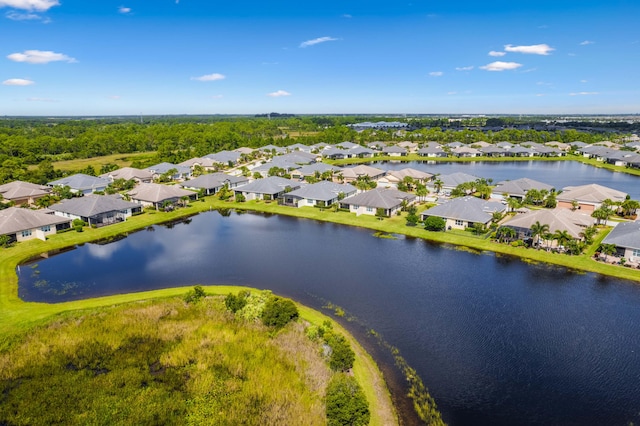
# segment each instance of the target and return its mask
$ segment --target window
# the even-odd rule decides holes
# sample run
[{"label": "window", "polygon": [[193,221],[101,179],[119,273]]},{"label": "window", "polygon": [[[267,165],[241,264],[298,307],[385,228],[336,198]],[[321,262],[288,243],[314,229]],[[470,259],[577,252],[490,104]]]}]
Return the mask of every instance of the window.
[{"label": "window", "polygon": [[456,219],[455,221],[455,225],[458,226],[463,226],[464,224],[465,223],[461,220]]},{"label": "window", "polygon": [[357,210],[357,208],[358,210],[360,206],[358,205],[353,205],[353,208]]},{"label": "window", "polygon": [[49,225],[47,225],[42,227],[41,226],[41,230],[44,232],[50,232],[51,229]]},{"label": "window", "polygon": [[28,230],[24,230],[21,232],[22,238],[27,237],[32,235],[32,231],[30,229]]},{"label": "window", "polygon": [[366,210],[368,212],[372,212],[375,210],[371,207],[367,207]]},{"label": "window", "polygon": [[633,249],[632,256],[634,259],[639,258],[640,258],[640,249]]}]

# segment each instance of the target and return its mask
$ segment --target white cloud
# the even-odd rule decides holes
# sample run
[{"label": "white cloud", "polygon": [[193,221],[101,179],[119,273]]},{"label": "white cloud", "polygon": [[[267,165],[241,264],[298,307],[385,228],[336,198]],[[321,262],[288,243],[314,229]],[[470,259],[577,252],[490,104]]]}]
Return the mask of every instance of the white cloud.
[{"label": "white cloud", "polygon": [[64,54],[58,53],[51,51],[27,50],[22,53],[14,53],[7,56],[8,59],[17,62],[24,62],[32,64],[44,64],[57,61],[64,61],[70,63],[75,63],[77,60]]},{"label": "white cloud", "polygon": [[36,97],[33,97],[25,99],[30,102],[57,102],[59,101],[54,99],[48,98],[42,98]]},{"label": "white cloud", "polygon": [[191,80],[200,81],[204,82],[222,80],[226,78],[224,75],[217,73],[211,73],[213,74],[204,75],[197,77],[191,77]]},{"label": "white cloud", "polygon": [[596,43],[594,42],[589,40],[585,40],[580,43],[580,45],[588,45]]},{"label": "white cloud", "polygon": [[501,57],[506,55],[506,52],[495,51],[491,51],[487,54],[490,56],[497,57]]},{"label": "white cloud", "polygon": [[584,96],[597,95],[600,93],[598,92],[578,92],[574,93],[570,93],[569,95],[572,96]]},{"label": "white cloud", "polygon": [[330,41],[336,41],[339,39],[333,37],[325,36],[326,37],[321,37],[303,42],[299,46],[300,48],[304,48],[318,44]]},{"label": "white cloud", "polygon": [[291,96],[291,93],[287,92],[283,90],[278,90],[278,91],[266,94],[268,95],[266,96],[273,97],[278,97]]},{"label": "white cloud", "polygon": [[589,81],[584,79],[579,81],[581,82],[579,83],[586,83]]},{"label": "white cloud", "polygon": [[107,97],[110,99],[114,100],[118,100],[122,97],[119,95],[112,95]]},{"label": "white cloud", "polygon": [[504,46],[505,52],[513,52],[526,54],[549,55],[551,51],[556,50],[546,44],[542,44],[525,46],[514,46],[509,44]]},{"label": "white cloud", "polygon": [[46,11],[52,7],[57,6],[60,4],[57,0],[0,0],[0,8],[7,7],[18,9],[31,11],[35,10],[40,11]]},{"label": "white cloud", "polygon": [[435,77],[439,77],[443,75],[444,73],[441,71],[434,71],[429,73],[429,76]]},{"label": "white cloud", "polygon": [[219,94],[218,95],[214,95],[210,97],[213,99],[222,99],[223,97],[223,95]]},{"label": "white cloud", "polygon": [[536,83],[537,85],[544,86],[551,86],[554,84],[552,83],[540,81]]},{"label": "white cloud", "polygon": [[352,15],[348,14],[343,14],[342,17],[344,18],[348,18],[346,19],[352,18]]},{"label": "white cloud", "polygon": [[491,71],[499,71],[510,70],[517,69],[523,65],[515,62],[508,62],[496,61],[489,64],[480,67],[480,69]]},{"label": "white cloud", "polygon": [[465,67],[456,67],[455,70],[458,71],[469,71],[474,69],[474,66],[467,66]]},{"label": "white cloud", "polygon": [[7,12],[5,15],[6,18],[17,21],[30,20],[39,20],[43,19],[41,16],[33,13],[21,13],[14,11],[10,11],[12,12]]},{"label": "white cloud", "polygon": [[12,78],[14,79],[10,79],[3,81],[2,85],[15,86],[26,86],[35,84],[35,82],[31,80],[26,79]]},{"label": "white cloud", "polygon": [[451,91],[446,93],[448,94],[446,95],[455,95],[458,93],[455,91]]},{"label": "white cloud", "polygon": [[132,10],[131,8],[122,6],[118,8],[118,12],[122,14],[127,14],[131,12]]}]

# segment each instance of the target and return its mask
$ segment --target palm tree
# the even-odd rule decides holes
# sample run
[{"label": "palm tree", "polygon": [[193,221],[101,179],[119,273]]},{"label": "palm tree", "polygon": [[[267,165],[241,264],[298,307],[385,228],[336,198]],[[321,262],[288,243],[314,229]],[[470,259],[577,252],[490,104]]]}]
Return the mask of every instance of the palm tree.
[{"label": "palm tree", "polygon": [[568,231],[564,230],[557,230],[553,233],[552,238],[554,241],[555,239],[558,245],[559,246],[565,246],[572,238]]},{"label": "palm tree", "polygon": [[436,191],[436,194],[439,194],[443,186],[444,182],[438,178],[436,178],[433,183],[434,187]]},{"label": "palm tree", "polygon": [[424,197],[426,197],[428,193],[426,186],[427,185],[421,184],[423,183],[419,183],[416,185],[416,189],[415,192],[418,197],[420,201],[424,201]]},{"label": "palm tree", "polygon": [[531,236],[534,240],[534,244],[538,250],[540,248],[539,246],[540,238],[547,234],[549,230],[549,224],[541,224],[538,220],[530,227]]},{"label": "palm tree", "polygon": [[507,204],[511,212],[512,212],[521,207],[521,202],[519,199],[512,197],[511,197],[507,199]]},{"label": "palm tree", "polygon": [[497,229],[496,235],[498,239],[499,243],[500,242],[504,239],[505,242],[510,242],[516,236],[516,232],[515,229],[505,226],[503,226]]}]

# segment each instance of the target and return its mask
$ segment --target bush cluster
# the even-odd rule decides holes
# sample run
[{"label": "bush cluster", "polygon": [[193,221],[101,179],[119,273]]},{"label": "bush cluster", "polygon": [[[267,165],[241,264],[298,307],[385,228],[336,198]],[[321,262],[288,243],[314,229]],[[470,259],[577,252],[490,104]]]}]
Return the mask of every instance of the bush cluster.
[{"label": "bush cluster", "polygon": [[340,373],[334,375],[328,385],[326,393],[326,406],[327,424],[330,426],[336,426],[349,425],[353,426],[368,425],[370,418],[370,413],[368,403],[362,389],[354,377]]}]

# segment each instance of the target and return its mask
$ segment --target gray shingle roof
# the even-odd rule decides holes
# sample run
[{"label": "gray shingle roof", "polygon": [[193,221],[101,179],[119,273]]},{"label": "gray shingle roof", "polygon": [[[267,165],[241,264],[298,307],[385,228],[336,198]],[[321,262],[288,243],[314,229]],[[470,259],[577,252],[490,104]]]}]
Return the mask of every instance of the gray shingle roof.
[{"label": "gray shingle roof", "polygon": [[104,178],[91,176],[79,173],[47,183],[51,186],[69,186],[71,189],[80,190],[80,191],[89,189],[94,190],[98,188],[105,188],[110,184],[109,180]]},{"label": "gray shingle roof", "polygon": [[170,163],[164,162],[146,168],[143,170],[149,171],[155,174],[163,174],[167,172],[172,169],[176,169],[178,174],[188,174],[191,172],[190,168],[186,166],[182,166]]},{"label": "gray shingle roof", "polygon": [[556,197],[558,201],[566,201],[570,202],[574,200],[580,202],[597,204],[602,203],[605,199],[609,199],[615,202],[618,201],[624,201],[627,194],[621,191],[595,184],[587,184],[589,185],[575,186],[570,186],[563,188],[563,191]]},{"label": "gray shingle roof", "polygon": [[66,199],[49,207],[50,210],[67,213],[78,216],[87,217],[92,217],[97,215],[115,211],[122,211],[134,208],[140,208],[138,204],[130,202],[111,196],[104,196],[94,195],[77,198]]},{"label": "gray shingle roof", "polygon": [[463,183],[468,182],[474,182],[479,179],[478,177],[464,173],[460,172],[456,172],[451,174],[441,175],[436,178],[441,180],[443,184],[443,187],[450,188],[454,188]]},{"label": "gray shingle roof", "polygon": [[248,179],[245,177],[232,176],[224,173],[214,173],[210,174],[205,174],[198,177],[182,183],[180,186],[191,188],[200,188],[211,189],[221,187],[228,183],[231,185],[239,185],[244,183],[248,183]]},{"label": "gray shingle roof", "polygon": [[63,223],[70,222],[70,219],[21,208],[11,207],[0,211],[0,235],[13,234],[24,230],[37,228],[49,225],[49,226]]},{"label": "gray shingle roof", "polygon": [[360,193],[347,198],[341,201],[341,204],[350,205],[356,205],[368,207],[390,209],[396,208],[401,204],[403,200],[412,201],[416,199],[415,195],[393,189],[387,189],[377,188],[372,190]]},{"label": "gray shingle roof", "polygon": [[213,160],[219,163],[226,164],[229,162],[236,163],[239,159],[242,153],[231,151],[222,151],[210,154],[203,156]]},{"label": "gray shingle roof", "polygon": [[604,239],[601,243],[608,244],[614,244],[619,247],[634,249],[640,249],[640,222],[635,221],[633,222],[624,222],[620,223],[614,228],[611,231]]},{"label": "gray shingle roof", "polygon": [[295,190],[301,186],[300,182],[295,181],[275,176],[271,176],[263,179],[257,179],[252,182],[237,189],[237,191],[262,194],[276,194],[282,192],[288,187]]},{"label": "gray shingle roof", "polygon": [[152,179],[153,175],[150,171],[129,167],[125,167],[101,175],[99,176],[103,178],[122,179],[128,180],[135,179],[144,180],[148,180]]},{"label": "gray shingle roof", "polygon": [[355,179],[359,176],[365,176],[376,177],[384,175],[386,171],[365,165],[359,165],[352,167],[347,167],[343,168],[341,172],[343,177]]},{"label": "gray shingle roof", "polygon": [[477,223],[488,223],[492,218],[492,213],[497,211],[502,212],[506,210],[506,206],[499,202],[491,201],[487,201],[471,196],[452,199],[440,205],[431,208],[421,213],[423,217],[434,216],[451,219]]},{"label": "gray shingle roof", "polygon": [[184,196],[194,196],[194,192],[180,188],[176,186],[172,186],[152,183],[141,183],[138,187],[126,193],[133,199],[149,202],[157,203],[176,198],[180,198]]},{"label": "gray shingle roof", "polygon": [[43,196],[50,193],[52,191],[49,187],[21,181],[14,181],[0,186],[0,195],[6,200],[10,200],[31,197]]},{"label": "gray shingle roof", "polygon": [[522,178],[514,180],[498,182],[492,192],[498,194],[506,193],[510,195],[515,195],[524,196],[528,190],[532,189],[541,190],[543,189],[548,191],[554,188],[551,185],[527,178]]},{"label": "gray shingle roof", "polygon": [[322,181],[317,183],[304,186],[287,194],[287,195],[292,197],[309,199],[327,201],[336,198],[341,193],[345,194],[346,197],[356,192],[357,190],[354,186],[347,184],[342,184],[326,181]]},{"label": "gray shingle roof", "polygon": [[322,173],[327,171],[331,171],[338,172],[343,169],[339,168],[341,167],[334,166],[324,163],[315,163],[303,166],[296,171],[299,174],[303,176],[310,176],[314,175],[316,171]]}]

